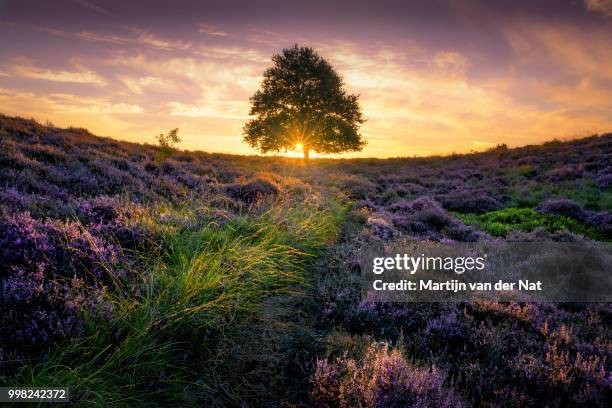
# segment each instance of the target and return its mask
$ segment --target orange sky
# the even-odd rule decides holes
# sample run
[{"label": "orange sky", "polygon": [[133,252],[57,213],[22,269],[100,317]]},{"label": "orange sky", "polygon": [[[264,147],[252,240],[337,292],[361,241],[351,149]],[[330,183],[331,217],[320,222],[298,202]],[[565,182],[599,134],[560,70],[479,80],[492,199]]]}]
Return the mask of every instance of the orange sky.
[{"label": "orange sky", "polygon": [[368,10],[368,2],[355,2],[351,16],[334,15],[328,6],[310,6],[288,21],[291,11],[276,7],[277,2],[261,2],[277,8],[261,15],[250,9],[236,15],[239,2],[231,0],[225,8],[187,2],[176,11],[168,11],[164,3],[151,2],[147,11],[129,9],[125,2],[78,1],[53,1],[53,8],[44,9],[45,3],[37,3],[39,13],[29,13],[29,1],[0,3],[0,112],[51,121],[58,126],[83,126],[95,133],[127,140],[153,143],[157,133],[179,126],[182,148],[245,154],[255,153],[242,139],[242,126],[248,118],[248,97],[255,92],[273,53],[296,42],[312,46],[342,74],[349,92],[359,94],[366,120],[361,132],[369,144],[362,152],[345,155],[386,157],[438,154],[484,149],[499,144],[522,145],[556,138],[568,138],[612,130],[612,1],[600,0],[582,2],[550,2],[509,10],[500,2],[444,2],[437,8],[390,0],[385,10]]}]

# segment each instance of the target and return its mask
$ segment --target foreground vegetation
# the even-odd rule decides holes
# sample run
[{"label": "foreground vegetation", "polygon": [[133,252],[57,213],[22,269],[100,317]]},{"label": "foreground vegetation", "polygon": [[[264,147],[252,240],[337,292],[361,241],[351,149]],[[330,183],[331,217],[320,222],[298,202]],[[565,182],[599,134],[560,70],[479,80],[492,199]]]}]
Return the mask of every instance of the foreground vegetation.
[{"label": "foreground vegetation", "polygon": [[[3,118],[2,129],[2,250],[3,271],[1,379],[3,385],[46,386],[70,384],[72,399],[83,404],[119,406],[148,402],[164,405],[169,403],[202,404],[236,403],[243,398],[253,398],[233,389],[246,369],[234,374],[235,383],[229,378],[218,379],[214,369],[233,357],[224,347],[235,340],[261,316],[264,302],[288,294],[304,282],[303,269],[324,251],[335,237],[344,212],[343,205],[331,195],[323,196],[298,180],[232,168],[224,175],[222,166],[212,166],[197,155],[185,155],[157,164],[157,148],[123,144],[95,137],[80,129],[64,131],[46,128],[29,121]],[[268,324],[281,324],[268,315]],[[221,183],[230,178],[236,183]]]},{"label": "foreground vegetation", "polygon": [[51,348],[43,363],[31,363],[17,370],[17,375],[6,382],[16,385],[44,386],[70,384],[73,398],[100,405],[123,405],[153,400],[160,404],[184,400],[192,402],[211,402],[218,392],[210,382],[215,373],[206,371],[219,359],[228,358],[218,354],[219,344],[236,335],[241,326],[258,311],[265,299],[287,291],[292,285],[302,281],[302,271],[309,258],[319,255],[334,234],[341,212],[339,208],[324,208],[316,212],[306,207],[274,202],[268,209],[234,217],[222,227],[211,220],[200,226],[192,209],[168,210],[194,226],[158,224],[158,213],[140,221],[160,230],[158,238],[162,244],[158,253],[140,260],[141,267],[128,271],[129,281],[118,277],[99,301],[105,305],[86,316],[78,336]]},{"label": "foreground vegetation", "polygon": [[517,149],[499,148],[475,155],[391,160],[318,160],[305,167],[293,159],[246,157],[178,151],[99,138],[82,129],[60,129],[17,118],[0,116],[0,327],[0,385],[5,386],[70,386],[75,405],[136,406],[441,406],[503,405],[604,406],[611,396],[611,310],[609,304],[529,304],[482,302],[451,304],[372,304],[361,298],[359,249],[400,240],[470,241],[487,240],[610,240],[612,231],[612,135]]}]

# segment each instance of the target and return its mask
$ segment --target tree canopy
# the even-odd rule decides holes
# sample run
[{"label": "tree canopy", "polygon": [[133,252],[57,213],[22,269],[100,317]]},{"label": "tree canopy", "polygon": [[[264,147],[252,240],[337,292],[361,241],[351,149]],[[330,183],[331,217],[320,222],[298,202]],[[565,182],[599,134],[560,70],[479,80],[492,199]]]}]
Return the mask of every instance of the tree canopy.
[{"label": "tree canopy", "polygon": [[244,125],[244,141],[264,153],[295,149],[296,145],[301,145],[306,160],[310,151],[322,153],[336,153],[361,150],[365,144],[359,132],[359,127],[364,121],[357,95],[347,93],[344,87],[343,79],[325,59],[321,57],[310,47],[299,47],[297,44],[272,57],[273,65],[264,72],[264,78],[260,89],[250,98],[251,104],[250,115],[255,116]]}]

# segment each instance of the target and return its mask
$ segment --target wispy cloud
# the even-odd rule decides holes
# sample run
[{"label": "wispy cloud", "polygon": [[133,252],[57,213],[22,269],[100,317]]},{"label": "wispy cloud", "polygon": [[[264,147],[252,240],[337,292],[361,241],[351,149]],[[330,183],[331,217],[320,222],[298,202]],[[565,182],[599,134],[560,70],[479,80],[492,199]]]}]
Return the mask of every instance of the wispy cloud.
[{"label": "wispy cloud", "polygon": [[585,4],[588,10],[599,13],[607,17],[612,17],[612,0],[585,0]]},{"label": "wispy cloud", "polygon": [[131,28],[130,31],[135,35],[131,36],[122,36],[97,33],[89,31],[84,31],[74,34],[79,38],[86,41],[111,43],[117,45],[142,45],[165,51],[189,50],[192,46],[191,42],[186,41],[162,39],[149,31],[137,28]]},{"label": "wispy cloud", "polygon": [[114,103],[102,98],[85,97],[69,94],[52,94],[47,97],[53,103],[54,109],[77,113],[93,113],[116,114],[140,114],[145,111],[141,106],[122,102]]},{"label": "wispy cloud", "polygon": [[13,66],[13,70],[20,76],[31,79],[51,81],[56,82],[90,84],[98,86],[106,86],[106,81],[95,72],[79,65],[77,71],[57,70],[52,70],[33,66],[28,60],[20,59],[23,62]]},{"label": "wispy cloud", "polygon": [[137,42],[135,40],[130,38],[113,35],[105,35],[87,31],[83,31],[76,34],[78,38],[88,41],[101,42],[105,42],[118,45],[132,44]]},{"label": "wispy cloud", "polygon": [[174,83],[190,83],[191,92],[187,95],[196,95],[200,97],[205,93],[209,96],[213,93],[229,98],[237,99],[240,97],[247,101],[250,92],[254,92],[261,79],[261,75],[265,67],[265,62],[254,62],[249,55],[230,54],[223,56],[212,51],[218,57],[213,59],[204,59],[188,57],[161,58],[157,56],[137,55],[117,57],[105,62],[112,66],[128,67],[133,70],[137,69],[147,77],[163,78]]},{"label": "wispy cloud", "polygon": [[250,48],[239,46],[224,47],[218,46],[202,46],[195,50],[194,49],[194,54],[200,57],[205,57],[209,58],[222,59],[230,58],[238,60],[262,63],[270,62],[270,56],[265,54],[254,48]]},{"label": "wispy cloud", "polygon": [[133,78],[128,76],[118,76],[118,79],[131,91],[136,94],[141,95],[147,90],[151,90],[159,92],[167,92],[175,90],[178,86],[172,80],[151,76],[146,76],[137,78]]},{"label": "wispy cloud", "polygon": [[587,30],[574,25],[561,23],[544,25],[533,22],[517,24],[504,29],[503,33],[516,54],[515,67],[521,68],[538,66],[547,70],[547,75],[561,71],[577,76],[591,75],[612,79],[612,50],[609,46],[610,42],[610,34],[609,30],[594,28]]},{"label": "wispy cloud", "polygon": [[35,100],[35,104],[40,107],[42,111],[51,111],[75,113],[100,114],[140,114],[145,111],[141,106],[122,102],[113,102],[103,98],[86,97],[72,94],[62,93],[42,94],[7,88],[0,88],[0,101],[3,101],[3,106],[13,106],[21,104],[25,107],[30,106]]},{"label": "wispy cloud", "polygon": [[194,118],[218,118],[225,119],[244,120],[248,119],[248,114],[249,104],[241,99],[240,101],[203,101],[203,103],[199,105],[186,104],[179,102],[172,102],[168,103],[170,110],[169,114],[175,116],[184,116]]},{"label": "wispy cloud", "polygon": [[221,37],[225,37],[230,36],[230,34],[226,32],[222,31],[218,29],[214,26],[205,24],[201,24],[199,28],[199,32],[204,34]]},{"label": "wispy cloud", "polygon": [[110,13],[106,10],[90,1],[84,0],[72,0],[72,2],[90,10],[100,14],[106,15],[110,15]]}]

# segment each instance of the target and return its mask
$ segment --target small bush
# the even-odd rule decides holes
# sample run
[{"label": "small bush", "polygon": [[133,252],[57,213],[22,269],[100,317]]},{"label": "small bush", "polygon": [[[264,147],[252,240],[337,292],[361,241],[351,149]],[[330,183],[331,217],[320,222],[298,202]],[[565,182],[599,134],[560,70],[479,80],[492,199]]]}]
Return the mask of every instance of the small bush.
[{"label": "small bush", "polygon": [[449,214],[435,201],[426,197],[422,197],[412,201],[401,201],[391,205],[387,208],[393,215],[392,220],[394,225],[401,231],[405,233],[417,235],[425,239],[440,240],[444,238],[448,238],[456,240],[473,242],[478,239],[479,235]]},{"label": "small bush", "polygon": [[597,231],[581,222],[569,217],[559,215],[541,214],[533,209],[526,208],[522,209],[514,208],[507,208],[507,209],[495,211],[479,215],[469,214],[456,214],[457,217],[468,224],[476,226],[494,236],[500,236],[505,237],[511,230],[517,230],[525,232],[530,232],[540,228],[550,232],[563,231],[563,230],[582,235],[590,238],[601,239],[601,234]]},{"label": "small bush", "polygon": [[456,211],[466,213],[474,213],[479,214],[499,209],[503,206],[499,201],[486,192],[478,191],[463,191],[461,192],[448,194],[440,197],[443,207],[450,211]]},{"label": "small bush", "polygon": [[574,202],[570,200],[561,198],[562,199],[556,199],[548,200],[543,203],[535,209],[542,214],[548,214],[559,215],[576,219],[576,220],[585,221],[587,214],[579,205]]},{"label": "small bush", "polygon": [[157,164],[162,162],[171,155],[174,150],[174,146],[182,141],[178,135],[178,128],[174,128],[164,135],[163,133],[156,136],[155,137],[159,144],[159,150],[157,151],[156,160]]},{"label": "small bush", "polygon": [[595,228],[608,236],[612,235],[612,212],[608,211],[604,211],[602,212],[594,213],[588,216],[587,221],[586,219],[587,224],[594,228]]},{"label": "small bush", "polygon": [[599,188],[604,189],[610,189],[612,186],[612,173],[602,173],[597,176],[595,180]]},{"label": "small bush", "polygon": [[362,199],[373,198],[377,192],[377,188],[375,184],[367,178],[359,175],[337,175],[332,181],[339,189],[347,194],[351,198],[359,200]]},{"label": "small bush", "polygon": [[386,345],[372,345],[367,351],[363,359],[339,358],[333,362],[317,360],[315,372],[311,379],[311,398],[314,405],[318,407],[428,407],[432,406],[443,407],[460,407],[465,405],[461,398],[444,386],[445,376],[437,367],[419,367],[407,362],[400,349],[392,349]]},{"label": "small bush", "polygon": [[274,183],[266,179],[260,178],[256,178],[244,183],[237,183],[231,184],[225,187],[227,195],[235,199],[240,200],[248,204],[250,204],[268,197],[277,195],[280,191],[279,187]]},{"label": "small bush", "polygon": [[557,182],[576,179],[582,177],[583,168],[579,165],[565,164],[561,166],[550,170],[544,174],[544,178],[549,181],[553,182]]}]

